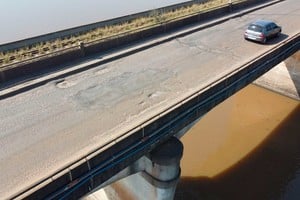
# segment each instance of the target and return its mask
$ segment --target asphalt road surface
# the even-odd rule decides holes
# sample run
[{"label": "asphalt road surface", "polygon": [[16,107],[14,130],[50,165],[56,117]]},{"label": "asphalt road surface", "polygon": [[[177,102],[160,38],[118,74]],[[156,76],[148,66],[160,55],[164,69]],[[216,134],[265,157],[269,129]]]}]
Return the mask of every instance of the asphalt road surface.
[{"label": "asphalt road surface", "polygon": [[[255,57],[282,41],[300,31],[300,0],[287,0],[277,4],[225,22],[207,29],[188,35],[137,53],[68,77],[63,80],[52,81],[45,85],[0,101],[0,196],[5,198],[29,186],[37,181],[48,177],[59,169],[109,142],[130,128],[139,124],[173,103],[185,97],[194,91],[202,88]],[[266,45],[245,41],[243,37],[244,30],[249,23],[257,18],[272,19],[283,27],[283,33],[280,37],[270,41]]]}]

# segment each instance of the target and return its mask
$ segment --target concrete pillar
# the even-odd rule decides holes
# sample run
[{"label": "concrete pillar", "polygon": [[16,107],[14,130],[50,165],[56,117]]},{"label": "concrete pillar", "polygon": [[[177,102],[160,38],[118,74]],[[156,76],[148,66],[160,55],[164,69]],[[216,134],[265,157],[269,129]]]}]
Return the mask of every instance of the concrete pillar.
[{"label": "concrete pillar", "polygon": [[[160,200],[173,200],[175,193],[176,187],[180,177],[180,163],[183,153],[183,145],[177,137],[172,137],[164,143],[160,145],[147,155],[141,158],[130,166],[125,169],[110,180],[105,185],[113,183],[91,194],[83,199],[86,200],[96,199],[117,200],[129,199],[134,200],[147,200],[151,199]],[[119,178],[123,178],[117,182],[113,182]],[[106,198],[102,197],[105,193]]]},{"label": "concrete pillar", "polygon": [[153,187],[153,194],[155,194],[154,199],[161,200],[173,200],[177,184],[180,177],[180,161],[182,157],[183,153],[183,145],[178,138],[173,137],[167,141],[153,150],[150,154],[146,156],[146,165],[145,171],[142,172],[142,175],[148,183],[150,183]]}]

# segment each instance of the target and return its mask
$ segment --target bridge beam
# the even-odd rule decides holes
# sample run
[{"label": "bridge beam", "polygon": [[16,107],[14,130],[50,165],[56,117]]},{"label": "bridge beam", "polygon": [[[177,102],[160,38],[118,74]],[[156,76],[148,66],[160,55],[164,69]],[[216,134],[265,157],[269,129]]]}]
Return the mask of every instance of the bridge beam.
[{"label": "bridge beam", "polygon": [[[124,199],[124,198],[144,200],[150,199],[163,200],[173,200],[177,184],[180,177],[180,162],[183,152],[183,145],[177,137],[172,137],[164,143],[159,146],[119,173],[106,182],[104,185],[111,184],[107,186],[99,190],[91,194],[84,198],[85,200],[94,199],[103,199],[103,194],[107,200],[116,199]],[[115,182],[116,180],[120,181]]]}]

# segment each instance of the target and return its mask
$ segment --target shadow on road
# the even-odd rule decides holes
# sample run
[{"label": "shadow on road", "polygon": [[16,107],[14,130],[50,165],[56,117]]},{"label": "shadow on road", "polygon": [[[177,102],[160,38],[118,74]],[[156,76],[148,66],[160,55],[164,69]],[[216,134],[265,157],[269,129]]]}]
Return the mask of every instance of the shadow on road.
[{"label": "shadow on road", "polygon": [[285,34],[281,33],[278,37],[273,37],[268,39],[266,43],[262,43],[257,41],[251,40],[246,39],[250,42],[251,42],[262,45],[272,45],[277,44],[288,38],[289,36]]},{"label": "shadow on road", "polygon": [[282,33],[277,37],[275,37],[268,39],[266,44],[264,45],[272,45],[277,44],[281,42],[289,37],[287,34]]}]

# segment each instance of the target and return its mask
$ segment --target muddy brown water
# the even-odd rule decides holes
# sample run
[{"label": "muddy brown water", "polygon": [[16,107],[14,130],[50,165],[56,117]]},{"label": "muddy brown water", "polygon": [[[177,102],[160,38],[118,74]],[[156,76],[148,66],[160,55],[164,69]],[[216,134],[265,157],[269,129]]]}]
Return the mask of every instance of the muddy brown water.
[{"label": "muddy brown water", "polygon": [[181,163],[181,179],[178,184],[175,196],[175,200],[204,200],[241,200],[300,199],[300,102],[254,85],[250,85],[245,88],[216,107],[206,115],[186,134],[181,139],[184,145],[184,154]]}]

